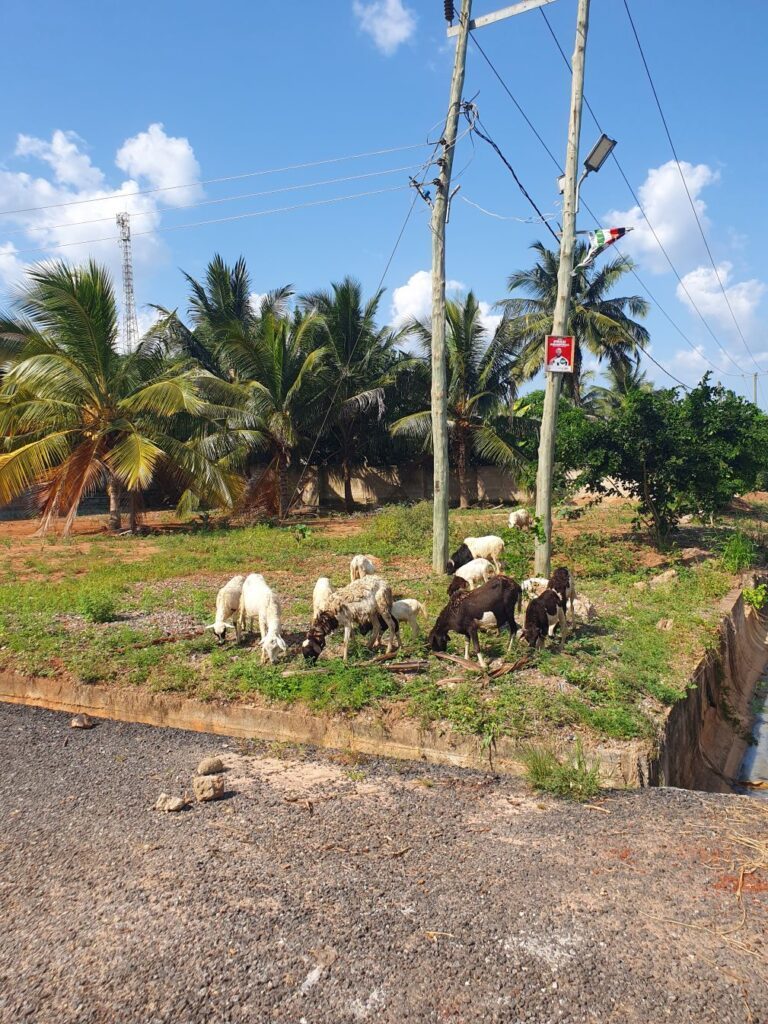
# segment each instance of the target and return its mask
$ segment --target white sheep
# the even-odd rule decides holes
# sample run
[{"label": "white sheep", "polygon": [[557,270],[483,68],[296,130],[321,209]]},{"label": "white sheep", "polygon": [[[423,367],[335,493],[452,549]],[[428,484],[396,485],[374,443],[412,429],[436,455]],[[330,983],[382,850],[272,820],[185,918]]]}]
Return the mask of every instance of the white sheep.
[{"label": "white sheep", "polygon": [[279,654],[287,651],[287,645],[281,635],[281,620],[279,600],[261,574],[250,574],[243,583],[240,605],[239,616],[241,630],[246,631],[249,626],[253,632],[253,619],[258,616],[259,630],[262,648],[261,659],[262,664],[267,662],[274,663]]},{"label": "white sheep", "polygon": [[531,527],[533,520],[528,510],[524,508],[520,507],[511,511],[509,515],[509,529],[527,529]]},{"label": "white sheep", "polygon": [[213,630],[220,644],[225,642],[227,629],[235,629],[237,642],[240,642],[239,609],[242,589],[245,577],[240,574],[231,579],[218,591],[216,599],[215,622],[205,627]]},{"label": "white sheep", "polygon": [[306,659],[315,662],[325,647],[325,637],[340,625],[344,627],[344,661],[348,660],[348,649],[353,627],[368,624],[372,627],[369,648],[373,648],[378,642],[381,629],[380,618],[388,629],[387,653],[390,653],[399,642],[392,612],[393,601],[390,585],[380,577],[373,575],[366,575],[333,593],[327,604],[325,611],[321,612],[316,622],[312,624],[302,645],[303,654]]},{"label": "white sheep", "polygon": [[[484,558],[475,558],[457,569],[454,576],[466,581],[470,590],[474,589],[486,582],[494,575],[494,567],[488,559]],[[452,593],[451,588],[449,585],[449,593]]]},{"label": "white sheep", "polygon": [[548,578],[542,577],[535,577],[524,580],[521,584],[524,596],[526,600],[530,600],[541,595],[549,586],[549,582]]},{"label": "white sheep", "polygon": [[317,619],[318,615],[325,610],[328,600],[333,592],[329,577],[320,577],[316,582],[313,592],[313,621]]},{"label": "white sheep", "polygon": [[350,583],[367,575],[375,575],[376,569],[371,557],[360,554],[353,556],[350,562]]},{"label": "white sheep", "polygon": [[488,535],[481,537],[467,537],[448,561],[446,568],[447,574],[453,574],[460,567],[467,564],[471,560],[475,558],[486,558],[493,562],[497,572],[501,572],[501,566],[499,561],[504,549],[504,541],[496,535]]},{"label": "white sheep", "polygon": [[421,634],[418,622],[418,616],[426,616],[426,610],[423,604],[414,598],[405,598],[394,601],[392,605],[392,615],[399,624],[407,622],[414,636],[417,637]]}]

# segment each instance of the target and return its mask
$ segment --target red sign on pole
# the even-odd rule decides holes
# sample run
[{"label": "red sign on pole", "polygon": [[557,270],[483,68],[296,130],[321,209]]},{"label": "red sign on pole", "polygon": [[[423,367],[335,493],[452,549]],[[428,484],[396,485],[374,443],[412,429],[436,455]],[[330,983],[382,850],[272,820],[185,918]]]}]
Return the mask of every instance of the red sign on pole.
[{"label": "red sign on pole", "polygon": [[546,348],[545,371],[549,372],[572,373],[574,369],[574,359],[575,349],[574,338],[570,336],[546,336]]}]

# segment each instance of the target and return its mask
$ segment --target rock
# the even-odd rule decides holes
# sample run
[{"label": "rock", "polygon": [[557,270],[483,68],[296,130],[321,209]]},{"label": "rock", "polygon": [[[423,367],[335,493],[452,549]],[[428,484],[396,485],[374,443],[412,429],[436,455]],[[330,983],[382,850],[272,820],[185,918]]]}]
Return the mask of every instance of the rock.
[{"label": "rock", "polygon": [[657,622],[656,627],[658,630],[669,631],[673,629],[674,620],[662,618]]},{"label": "rock", "polygon": [[178,812],[182,810],[187,806],[187,800],[177,797],[172,797],[165,793],[161,793],[155,805],[156,810],[164,812]]},{"label": "rock", "polygon": [[583,621],[588,622],[593,621],[597,616],[597,610],[594,604],[587,598],[582,596],[574,599],[574,614]]},{"label": "rock", "polygon": [[687,566],[700,563],[706,560],[710,557],[710,553],[701,548],[693,547],[681,549],[680,555],[682,564]]},{"label": "rock", "polygon": [[205,802],[220,799],[224,796],[224,779],[223,775],[200,775],[193,778],[193,788],[196,799],[200,802]]},{"label": "rock", "polygon": [[218,775],[225,771],[225,767],[221,759],[215,756],[211,756],[203,759],[199,764],[197,770],[197,774],[201,776]]},{"label": "rock", "polygon": [[677,571],[673,569],[670,569],[650,579],[648,582],[650,586],[657,586],[666,584],[675,581],[678,577]]},{"label": "rock", "polygon": [[648,589],[649,584],[645,581],[640,581],[633,584],[634,589],[640,590],[644,590]]},{"label": "rock", "polygon": [[96,720],[84,712],[73,717],[70,722],[70,727],[80,729],[92,729],[96,724]]}]

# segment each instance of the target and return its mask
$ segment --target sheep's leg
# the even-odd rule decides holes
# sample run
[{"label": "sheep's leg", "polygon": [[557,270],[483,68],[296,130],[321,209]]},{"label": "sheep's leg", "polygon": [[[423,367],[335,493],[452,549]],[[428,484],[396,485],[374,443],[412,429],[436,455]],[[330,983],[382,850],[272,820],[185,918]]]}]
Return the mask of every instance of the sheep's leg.
[{"label": "sheep's leg", "polygon": [[[390,611],[383,611],[382,616],[388,627],[388,635],[387,652],[388,654],[393,651],[395,644],[396,633],[394,620]],[[397,643],[397,647],[401,646],[398,638]]]},{"label": "sheep's leg", "polygon": [[370,640],[368,644],[368,649],[371,650],[379,646],[381,632],[381,628],[378,616],[377,614],[371,621],[372,628]]},{"label": "sheep's leg", "polygon": [[465,638],[465,647],[464,656],[465,660],[469,660],[469,640],[468,636],[466,637]]},{"label": "sheep's leg", "polygon": [[352,625],[348,625],[344,627],[344,636],[343,659],[344,663],[348,661],[348,649],[352,631]]},{"label": "sheep's leg", "polygon": [[469,629],[469,639],[471,640],[474,652],[476,655],[480,666],[484,669],[487,667],[480,650],[478,635],[477,625],[475,622]]},{"label": "sheep's leg", "polygon": [[560,648],[564,647],[565,640],[568,634],[568,627],[566,617],[562,607],[558,606],[557,624],[560,626],[561,631]]},{"label": "sheep's leg", "polygon": [[408,620],[413,636],[417,639],[420,635],[420,629],[417,618],[417,614],[414,614],[413,617]]}]

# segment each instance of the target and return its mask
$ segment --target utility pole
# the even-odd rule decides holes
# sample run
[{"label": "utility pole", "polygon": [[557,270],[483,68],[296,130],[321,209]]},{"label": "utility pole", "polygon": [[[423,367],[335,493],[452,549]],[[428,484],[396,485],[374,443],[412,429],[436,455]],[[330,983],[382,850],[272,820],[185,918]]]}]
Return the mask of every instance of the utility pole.
[{"label": "utility pole", "polygon": [[[578,202],[578,163],[583,94],[586,43],[588,30],[590,0],[579,0],[578,7],[575,47],[572,60],[572,85],[563,197],[562,228],[557,294],[552,335],[567,336],[572,286],[573,254]],[[536,516],[544,531],[544,541],[536,539],[535,560],[535,575],[549,577],[551,570],[552,496],[554,454],[558,406],[563,374],[550,372],[546,376],[546,388],[540,438],[536,487]]]},{"label": "utility pole", "polygon": [[758,407],[758,373],[754,371],[753,376],[753,404]]},{"label": "utility pole", "polygon": [[431,407],[434,468],[433,473],[433,570],[444,573],[448,555],[449,461],[448,453],[447,382],[445,340],[446,322],[445,299],[445,234],[451,175],[464,80],[471,8],[471,0],[462,0],[457,44],[451,81],[449,103],[443,139],[442,155],[438,161],[440,169],[435,185],[435,195],[431,221],[432,238]]},{"label": "utility pole", "polygon": [[126,352],[132,352],[137,348],[139,336],[134,291],[130,220],[130,214],[126,212],[116,215],[116,221],[120,230],[119,243],[122,254],[123,312],[123,344]]}]

